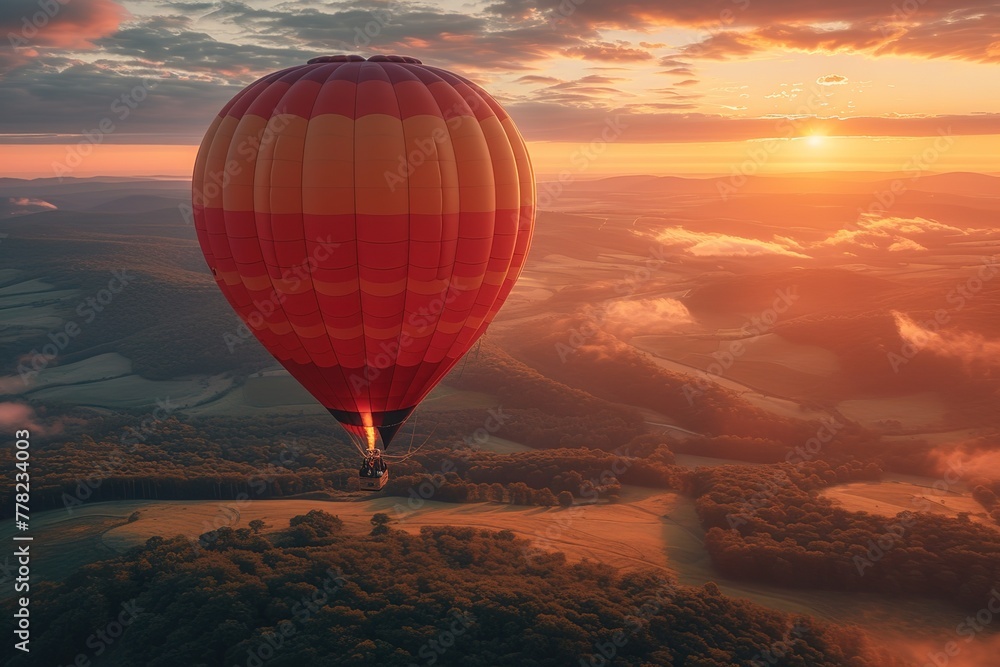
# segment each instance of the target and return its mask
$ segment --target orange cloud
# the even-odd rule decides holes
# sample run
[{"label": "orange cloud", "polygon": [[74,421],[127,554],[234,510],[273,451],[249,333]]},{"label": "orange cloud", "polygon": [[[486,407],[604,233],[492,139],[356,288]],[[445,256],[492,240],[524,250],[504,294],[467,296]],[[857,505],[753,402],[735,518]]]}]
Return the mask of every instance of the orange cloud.
[{"label": "orange cloud", "polygon": [[905,24],[881,21],[876,24],[868,21],[851,24],[849,18],[839,19],[849,23],[848,27],[835,28],[799,23],[764,25],[739,30],[727,29],[681,49],[681,53],[687,57],[720,60],[770,51],[837,52],[855,52],[873,55],[906,55],[927,58],[946,58],[988,63],[1000,62],[1000,50],[997,46],[996,36],[1000,31],[1000,18],[957,15],[920,24]]},{"label": "orange cloud", "polygon": [[6,35],[13,49],[30,49],[41,46],[62,49],[89,49],[94,47],[95,40],[113,34],[129,15],[125,8],[111,0],[73,0],[65,3],[53,2],[53,9],[45,9],[38,1],[20,0],[5,0],[3,8],[0,12],[0,32]]},{"label": "orange cloud", "polygon": [[797,252],[793,249],[793,242],[789,239],[778,239],[767,241],[718,233],[695,232],[679,227],[665,229],[659,235],[657,240],[667,245],[681,245],[688,254],[700,257],[722,256],[737,257],[750,257],[772,255],[778,255],[798,258],[809,259],[808,255]]},{"label": "orange cloud", "polygon": [[968,370],[975,367],[1000,368],[1000,340],[987,339],[978,333],[935,330],[925,328],[901,312],[892,311],[901,338],[921,351],[928,351],[937,355],[960,360]]},{"label": "orange cloud", "polygon": [[[706,0],[695,2],[688,0],[590,0],[574,3],[573,11],[566,15],[566,0],[539,0],[531,5],[535,13],[559,18],[559,25],[577,30],[579,34],[607,29],[647,31],[656,26],[672,26],[709,31],[711,36],[682,50],[687,56],[722,59],[773,49],[834,52],[851,51],[876,55],[895,54],[934,58],[950,58],[981,62],[997,62],[1000,58],[996,37],[1000,32],[1000,20],[994,0],[955,0],[951,2],[872,2],[868,0],[798,0]],[[489,7],[489,11],[509,19],[520,20],[524,15],[523,0],[500,0]]]},{"label": "orange cloud", "polygon": [[622,42],[617,43],[601,42],[582,46],[576,46],[564,49],[562,53],[566,56],[591,60],[630,62],[640,61],[652,59],[652,54],[642,49],[633,48]]},{"label": "orange cloud", "polygon": [[556,77],[540,75],[525,75],[520,77],[516,81],[517,83],[528,84],[557,84],[562,81]]},{"label": "orange cloud", "polygon": [[918,251],[925,251],[928,249],[912,239],[902,239],[891,244],[887,249],[891,252]]},{"label": "orange cloud", "polygon": [[827,29],[805,25],[773,25],[742,32],[732,31],[721,32],[682,49],[682,53],[690,57],[723,60],[769,50],[824,51],[868,51],[884,45],[888,40],[884,31],[875,26],[854,27],[842,29]]},{"label": "orange cloud", "polygon": [[918,217],[908,218],[890,216],[882,217],[876,214],[861,214],[854,229],[841,229],[824,240],[820,245],[833,246],[848,245],[872,250],[883,249],[896,252],[926,250],[925,246],[910,238],[914,236],[935,237],[941,239],[966,235],[968,231],[935,220]]},{"label": "orange cloud", "polygon": [[1000,63],[1000,43],[997,38],[1000,33],[1000,15],[996,14],[996,4],[992,2],[992,12],[984,13],[971,12],[963,17],[960,13],[952,19],[936,21],[910,26],[893,37],[876,50],[875,55],[915,55],[930,58],[948,58],[987,63]]},{"label": "orange cloud", "polygon": [[665,332],[695,322],[687,307],[678,300],[670,298],[659,298],[657,299],[621,300],[610,303],[606,310],[606,323],[617,335],[626,337],[642,333],[648,334]]},{"label": "orange cloud", "polygon": [[833,74],[828,75],[817,78],[816,83],[820,85],[830,86],[835,85],[842,85],[846,84],[848,80],[845,76]]}]

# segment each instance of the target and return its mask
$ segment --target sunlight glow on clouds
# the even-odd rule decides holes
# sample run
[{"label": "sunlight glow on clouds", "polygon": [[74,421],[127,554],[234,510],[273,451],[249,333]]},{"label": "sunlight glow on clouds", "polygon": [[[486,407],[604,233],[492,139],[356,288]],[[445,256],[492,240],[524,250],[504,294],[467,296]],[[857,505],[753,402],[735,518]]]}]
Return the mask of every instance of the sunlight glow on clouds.
[{"label": "sunlight glow on clouds", "polygon": [[[891,2],[807,0],[705,0],[584,0],[566,11],[566,0],[492,0],[482,3],[376,0],[363,4],[266,0],[215,3],[198,0],[72,0],[36,30],[23,22],[37,11],[37,0],[6,0],[0,4],[0,29],[19,38],[17,48],[0,50],[0,143],[47,143],[39,135],[81,135],[107,115],[110,102],[149,76],[159,83],[122,131],[108,137],[108,144],[196,144],[209,120],[238,90],[264,74],[330,53],[401,53],[456,71],[487,86],[510,111],[527,140],[560,143],[589,141],[609,117],[626,117],[629,129],[619,143],[740,141],[776,137],[776,117],[805,116],[800,133],[861,137],[934,137],[945,126],[955,135],[1000,136],[1000,73],[997,69],[996,24],[982,0],[919,4],[917,12],[901,18]],[[811,89],[822,90],[822,100],[808,105]]]},{"label": "sunlight glow on clouds", "polygon": [[978,333],[943,330],[934,331],[923,326],[904,313],[892,311],[901,338],[921,351],[927,351],[937,355],[957,359],[969,370],[976,366],[991,368],[1000,368],[1000,340],[987,339]]},{"label": "sunlight glow on clouds", "polygon": [[640,330],[647,334],[674,329],[683,325],[692,324],[694,320],[687,307],[678,300],[670,298],[660,298],[658,299],[620,300],[610,303],[606,310],[606,323],[616,329],[626,328],[632,334]]},{"label": "sunlight glow on clouds", "polygon": [[938,237],[961,236],[967,234],[965,230],[933,220],[923,218],[883,217],[876,214],[864,214],[858,219],[856,229],[841,229],[823,241],[821,245],[834,246],[854,246],[873,250],[886,249],[891,251],[926,250],[925,246],[909,237],[915,236]]},{"label": "sunlight glow on clouds", "polygon": [[887,248],[890,252],[913,251],[926,251],[927,248],[913,240],[905,238],[894,242]]},{"label": "sunlight glow on clouds", "polygon": [[676,227],[663,230],[657,239],[666,245],[683,246],[685,251],[693,256],[704,257],[718,256],[723,257],[751,257],[773,255],[810,259],[808,255],[797,252],[790,247],[794,242],[789,239],[777,238],[773,241],[766,241],[719,233],[701,232],[690,231],[681,227]]},{"label": "sunlight glow on clouds", "polygon": [[833,74],[820,77],[815,81],[820,85],[828,86],[839,85],[845,85],[848,81],[847,77],[835,74]]}]

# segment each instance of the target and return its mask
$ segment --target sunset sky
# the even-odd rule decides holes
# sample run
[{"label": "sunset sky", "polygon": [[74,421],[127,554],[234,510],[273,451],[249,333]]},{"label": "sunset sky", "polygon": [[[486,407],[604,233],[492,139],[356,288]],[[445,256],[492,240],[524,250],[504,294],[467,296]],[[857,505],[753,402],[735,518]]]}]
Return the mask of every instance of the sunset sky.
[{"label": "sunset sky", "polygon": [[[463,74],[485,86],[508,108],[528,141],[540,176],[566,171],[586,176],[623,173],[688,174],[727,173],[768,146],[756,167],[761,173],[853,169],[902,171],[948,134],[947,147],[922,167],[930,171],[1000,171],[1000,2],[989,0],[506,0],[479,2],[221,2],[74,0],[4,0],[0,8],[0,161],[0,176],[55,176],[53,164],[84,150],[71,175],[189,175],[198,142],[214,114],[242,87],[266,73],[333,53],[404,54]],[[580,160],[581,150],[601,135],[612,140],[590,159]],[[94,147],[80,133],[102,127],[114,129],[90,135],[101,141]],[[47,3],[59,9],[51,19],[42,14]]]}]

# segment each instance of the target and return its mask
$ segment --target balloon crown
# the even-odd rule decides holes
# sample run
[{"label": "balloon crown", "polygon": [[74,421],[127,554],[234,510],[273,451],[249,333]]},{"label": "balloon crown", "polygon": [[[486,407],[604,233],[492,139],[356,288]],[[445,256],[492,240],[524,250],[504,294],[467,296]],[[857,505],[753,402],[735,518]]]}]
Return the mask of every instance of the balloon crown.
[{"label": "balloon crown", "polygon": [[339,54],[337,55],[321,56],[313,58],[307,61],[307,64],[311,64],[337,62],[360,62],[364,61],[381,62],[395,62],[417,64],[423,64],[420,60],[416,58],[408,56],[392,55],[375,55],[368,58],[358,55],[349,55]]}]

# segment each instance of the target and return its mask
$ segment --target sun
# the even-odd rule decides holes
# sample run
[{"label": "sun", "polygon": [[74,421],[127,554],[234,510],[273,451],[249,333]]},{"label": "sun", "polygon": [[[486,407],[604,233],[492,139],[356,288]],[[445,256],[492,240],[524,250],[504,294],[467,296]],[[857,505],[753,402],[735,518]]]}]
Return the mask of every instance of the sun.
[{"label": "sun", "polygon": [[819,147],[824,144],[825,138],[821,135],[810,135],[807,139],[808,144],[813,147]]}]

